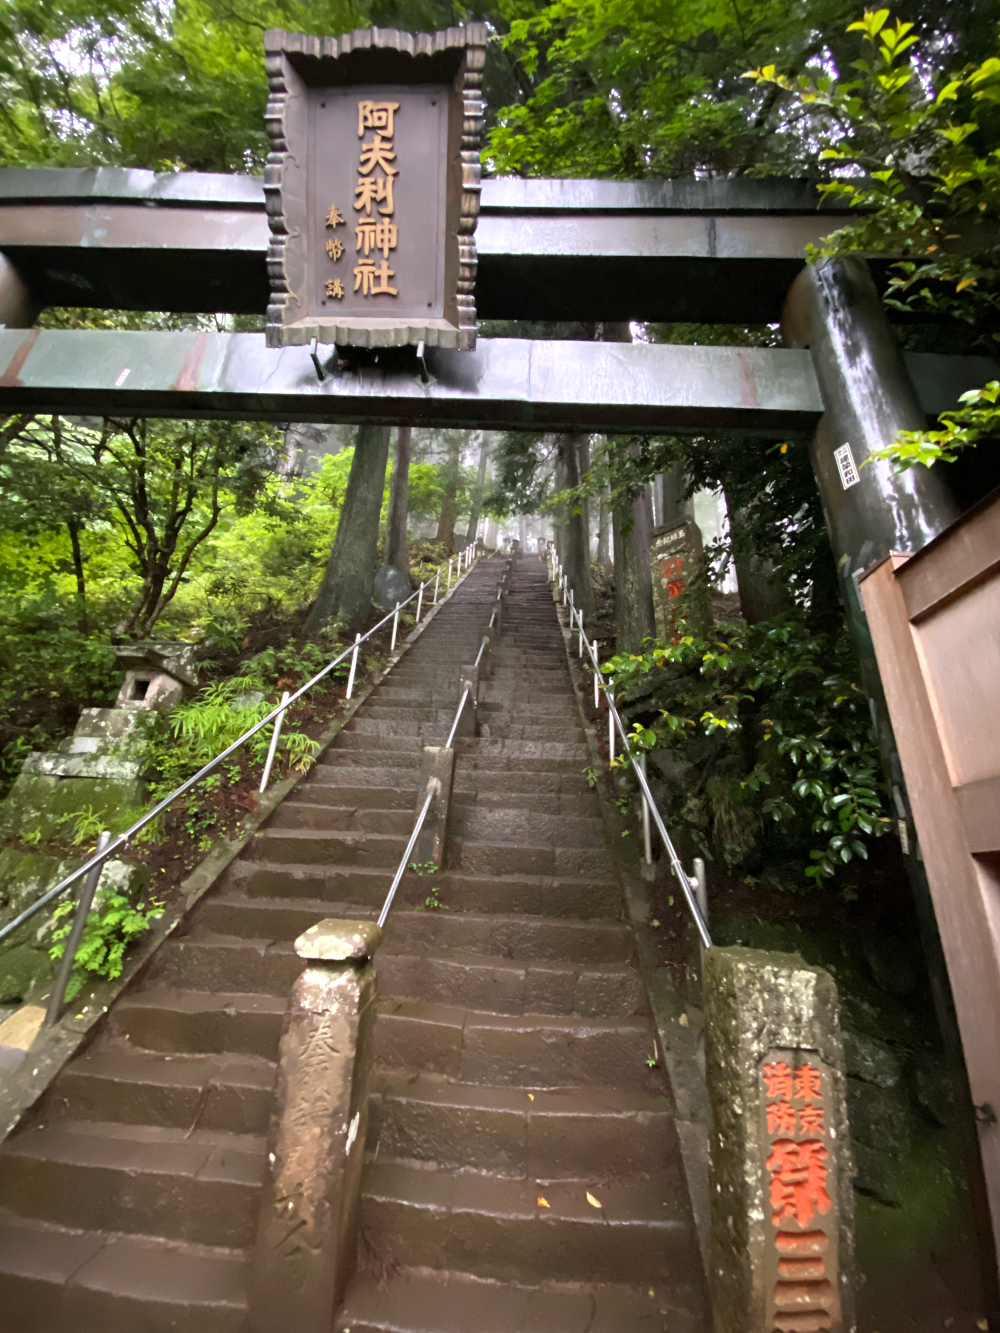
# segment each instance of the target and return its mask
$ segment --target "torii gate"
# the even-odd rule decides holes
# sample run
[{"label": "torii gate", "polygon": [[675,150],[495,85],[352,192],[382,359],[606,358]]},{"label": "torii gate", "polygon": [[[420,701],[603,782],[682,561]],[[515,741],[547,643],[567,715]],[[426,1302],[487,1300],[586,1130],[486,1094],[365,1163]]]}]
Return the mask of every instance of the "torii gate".
[{"label": "torii gate", "polygon": [[[381,362],[313,358],[307,347],[268,348],[263,333],[54,331],[31,328],[40,308],[51,305],[184,312],[263,313],[268,301],[268,231],[262,182],[250,177],[74,168],[0,170],[0,411],[305,421],[416,423],[431,426],[661,432],[731,430],[765,438],[807,437],[850,621],[859,649],[880,745],[904,819],[912,817],[857,585],[858,576],[894,551],[918,551],[959,516],[940,469],[894,475],[888,464],[861,466],[873,450],[955,404],[960,393],[999,375],[989,358],[899,353],[864,261],[806,268],[804,252],[840,221],[805,181],[683,181],[495,180],[482,183],[475,299],[480,319],[783,324],[784,349],[480,338],[474,352],[429,347]],[[942,933],[974,1103],[1000,1109],[1000,948],[973,905],[955,934]],[[980,1145],[995,1234],[1000,1236],[1000,1127],[983,1117]],[[915,841],[904,859],[918,899],[938,899],[950,886],[930,884]]]}]

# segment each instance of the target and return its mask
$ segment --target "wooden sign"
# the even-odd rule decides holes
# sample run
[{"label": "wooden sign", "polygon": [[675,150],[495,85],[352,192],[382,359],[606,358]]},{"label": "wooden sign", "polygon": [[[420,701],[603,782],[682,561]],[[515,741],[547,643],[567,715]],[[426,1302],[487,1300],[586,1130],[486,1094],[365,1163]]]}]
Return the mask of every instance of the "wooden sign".
[{"label": "wooden sign", "polygon": [[271,145],[264,185],[271,240],[268,263],[271,292],[266,333],[269,347],[318,342],[371,347],[418,344],[466,349],[475,347],[475,233],[480,191],[481,86],[486,44],[486,25],[474,24],[425,35],[372,28],[337,38],[319,38],[273,30],[264,34],[270,96],[265,120]]},{"label": "wooden sign", "polygon": [[830,1115],[832,1087],[830,1069],[813,1053],[772,1049],[763,1063],[762,1072],[766,1190],[770,1242],[765,1256],[766,1328],[777,1333],[841,1333],[843,1326],[839,1288],[836,1130]]}]

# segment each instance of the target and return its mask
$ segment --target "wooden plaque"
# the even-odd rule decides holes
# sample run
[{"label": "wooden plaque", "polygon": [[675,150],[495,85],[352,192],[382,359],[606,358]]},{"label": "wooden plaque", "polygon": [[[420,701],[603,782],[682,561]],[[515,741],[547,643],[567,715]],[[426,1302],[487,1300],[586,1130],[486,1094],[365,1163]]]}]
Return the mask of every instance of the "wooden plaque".
[{"label": "wooden plaque", "polygon": [[481,87],[486,38],[485,24],[469,24],[426,35],[372,28],[334,39],[270,30],[264,36],[270,95],[266,116],[270,147],[264,185],[271,240],[267,259],[271,292],[266,329],[268,347],[318,342],[371,347],[424,344],[463,349],[475,347],[475,239],[481,173],[479,153],[483,116]]}]

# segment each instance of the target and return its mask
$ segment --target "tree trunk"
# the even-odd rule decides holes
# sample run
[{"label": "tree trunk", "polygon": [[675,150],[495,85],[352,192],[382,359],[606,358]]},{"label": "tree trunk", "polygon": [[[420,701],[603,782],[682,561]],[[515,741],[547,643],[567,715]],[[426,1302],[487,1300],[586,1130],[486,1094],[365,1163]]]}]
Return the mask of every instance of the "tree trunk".
[{"label": "tree trunk", "polygon": [[788,589],[769,559],[757,557],[753,552],[750,539],[744,536],[745,526],[745,513],[729,501],[727,494],[726,501],[733,553],[733,560],[737,578],[742,614],[748,625],[791,613],[794,609],[794,602]]},{"label": "tree trunk", "polygon": [[445,467],[445,483],[436,541],[446,543],[450,553],[454,548],[454,531],[456,516],[456,501],[459,478],[461,442],[456,432],[450,436],[448,461]]},{"label": "tree trunk", "polygon": [[[596,605],[589,559],[589,534],[587,530],[584,508],[577,500],[564,505],[563,533],[561,558],[574,595],[574,603],[582,612],[586,622],[595,615]],[[580,461],[581,439],[587,439],[578,435],[561,435],[557,437],[559,489],[573,489],[580,485]]]},{"label": "tree trunk", "polygon": [[617,651],[640,652],[644,638],[656,635],[649,549],[652,521],[651,508],[647,489],[643,488],[639,496],[632,503],[623,497],[612,508],[615,561],[615,614]]},{"label": "tree trunk", "polygon": [[607,493],[601,495],[599,507],[596,563],[606,569],[610,563],[610,516]]},{"label": "tree trunk", "polygon": [[408,425],[398,427],[394,468],[391,481],[386,552],[386,562],[409,578],[407,532],[408,502],[408,479],[412,428]]},{"label": "tree trunk", "polygon": [[[576,436],[577,442],[578,470],[581,483],[590,469],[590,434],[583,433]],[[590,520],[591,510],[589,498],[583,497],[580,502],[581,513],[588,570],[591,560],[591,527]]]},{"label": "tree trunk", "polygon": [[336,620],[349,627],[359,624],[370,612],[378,545],[378,534],[389,449],[390,429],[384,426],[365,424],[359,426],[347,489],[335,538],[320,590],[306,620],[305,631],[313,635],[327,620]]},{"label": "tree trunk", "polygon": [[66,522],[70,538],[77,594],[78,612],[78,628],[84,636],[90,633],[83,557],[80,542],[80,535],[83,525],[79,519],[71,518]]},{"label": "tree trunk", "polygon": [[471,505],[469,522],[466,539],[467,544],[471,544],[475,540],[480,519],[489,451],[489,447],[484,431],[481,437],[477,479]]}]

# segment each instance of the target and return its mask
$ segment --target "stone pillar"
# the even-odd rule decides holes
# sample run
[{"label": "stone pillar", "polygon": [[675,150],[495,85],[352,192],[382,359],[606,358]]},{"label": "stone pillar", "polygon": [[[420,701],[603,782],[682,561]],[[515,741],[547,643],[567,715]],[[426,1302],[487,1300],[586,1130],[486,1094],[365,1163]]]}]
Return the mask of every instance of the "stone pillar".
[{"label": "stone pillar", "polygon": [[711,1264],[709,1278],[715,1333],[851,1333],[855,1328],[853,1293],[853,1175],[846,1102],[846,1081],[836,985],[828,973],[793,956],[735,947],[713,947],[705,954],[704,981],[707,1082],[712,1111],[711,1148]]},{"label": "stone pillar", "polygon": [[421,766],[418,778],[417,800],[414,809],[415,816],[422,810],[429,791],[433,789],[434,796],[414,849],[413,858],[416,863],[422,865],[432,862],[441,869],[444,865],[447,842],[447,830],[454,773],[455,749],[441,746],[424,746],[422,752]]},{"label": "stone pillar", "polygon": [[308,963],[292,989],[280,1042],[277,1084],[269,1137],[268,1160],[250,1282],[248,1329],[256,1333],[328,1333],[356,1262],[361,1176],[373,1058],[372,1044],[376,994],[375,973],[370,960],[382,936],[375,922],[324,920],[296,939],[295,949]]},{"label": "stone pillar", "polygon": [[460,667],[456,703],[456,707],[467,689],[468,695],[456,726],[456,736],[476,736],[478,732],[478,694],[479,668],[473,664],[465,664]]},{"label": "stone pillar", "polygon": [[[704,561],[702,535],[696,523],[690,521],[671,528],[659,528],[652,533],[649,552],[656,634],[659,639],[672,639],[676,632],[676,601],[703,571]],[[700,599],[704,606],[687,605],[687,614],[695,620],[694,632],[707,633],[710,619],[706,586]]]},{"label": "stone pillar", "polygon": [[0,253],[0,327],[11,329],[32,327],[42,307],[32,299],[30,291],[11,262],[4,255]]}]

